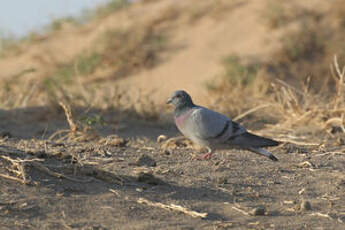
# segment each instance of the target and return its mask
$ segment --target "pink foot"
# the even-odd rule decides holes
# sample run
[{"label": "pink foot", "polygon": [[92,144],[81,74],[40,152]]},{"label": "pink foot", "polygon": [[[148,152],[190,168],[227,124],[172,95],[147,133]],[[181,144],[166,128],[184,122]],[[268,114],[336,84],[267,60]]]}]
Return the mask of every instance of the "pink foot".
[{"label": "pink foot", "polygon": [[193,159],[202,160],[204,160],[211,159],[212,153],[213,155],[212,149],[208,148],[207,147],[208,151],[208,152],[201,157],[197,156],[198,157],[193,157]]},{"label": "pink foot", "polygon": [[206,160],[207,159],[211,159],[212,155],[212,153],[205,153],[207,154],[203,155],[202,159]]},{"label": "pink foot", "polygon": [[191,158],[195,160],[201,160],[199,161],[203,160],[207,160],[211,158],[212,153],[206,153],[206,154],[202,156],[197,156]]}]

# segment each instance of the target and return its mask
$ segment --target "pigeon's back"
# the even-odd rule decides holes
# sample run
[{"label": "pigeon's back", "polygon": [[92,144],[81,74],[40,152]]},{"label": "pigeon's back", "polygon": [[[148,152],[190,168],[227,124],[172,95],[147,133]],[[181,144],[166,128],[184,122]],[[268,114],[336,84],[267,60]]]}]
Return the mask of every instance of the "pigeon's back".
[{"label": "pigeon's back", "polygon": [[185,128],[186,136],[190,138],[194,141],[202,145],[206,145],[207,146],[223,142],[229,139],[233,134],[237,135],[240,133],[246,132],[244,128],[232,122],[229,118],[224,115],[219,113],[200,106],[196,106],[193,110],[185,124]]}]

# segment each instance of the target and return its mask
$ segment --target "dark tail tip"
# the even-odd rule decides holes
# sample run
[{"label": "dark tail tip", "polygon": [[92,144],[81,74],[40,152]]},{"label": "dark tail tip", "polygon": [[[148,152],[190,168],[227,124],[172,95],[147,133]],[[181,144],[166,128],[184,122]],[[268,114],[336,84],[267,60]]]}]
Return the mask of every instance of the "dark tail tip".
[{"label": "dark tail tip", "polygon": [[273,146],[277,146],[281,144],[282,144],[282,142],[274,140],[271,140],[275,143],[274,144]]},{"label": "dark tail tip", "polygon": [[272,161],[278,161],[278,160],[275,156],[271,154],[269,157]]}]

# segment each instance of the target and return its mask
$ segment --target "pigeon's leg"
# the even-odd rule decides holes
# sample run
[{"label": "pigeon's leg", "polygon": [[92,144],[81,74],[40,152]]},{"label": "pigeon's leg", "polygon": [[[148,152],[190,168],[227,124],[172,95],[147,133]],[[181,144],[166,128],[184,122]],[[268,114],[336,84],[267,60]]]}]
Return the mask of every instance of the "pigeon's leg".
[{"label": "pigeon's leg", "polygon": [[210,159],[213,153],[211,148],[209,147],[207,147],[208,151],[205,155],[204,154],[202,158],[205,159]]}]

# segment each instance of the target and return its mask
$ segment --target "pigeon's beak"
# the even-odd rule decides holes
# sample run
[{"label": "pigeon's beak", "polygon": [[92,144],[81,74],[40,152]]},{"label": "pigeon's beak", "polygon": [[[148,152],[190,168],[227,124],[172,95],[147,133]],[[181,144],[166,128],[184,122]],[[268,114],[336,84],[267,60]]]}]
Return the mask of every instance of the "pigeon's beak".
[{"label": "pigeon's beak", "polygon": [[171,104],[172,102],[172,98],[169,98],[166,103],[167,104]]}]

